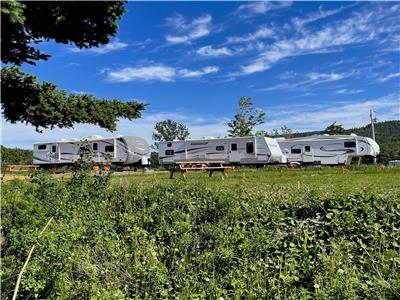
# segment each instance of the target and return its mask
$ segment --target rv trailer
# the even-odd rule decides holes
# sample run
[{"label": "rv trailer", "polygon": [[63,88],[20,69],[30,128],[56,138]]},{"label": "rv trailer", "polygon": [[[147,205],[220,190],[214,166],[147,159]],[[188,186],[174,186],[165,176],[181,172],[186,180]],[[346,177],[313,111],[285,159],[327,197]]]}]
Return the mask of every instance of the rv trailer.
[{"label": "rv trailer", "polygon": [[376,157],[380,151],[379,145],[372,139],[367,137],[360,137],[353,134],[349,135],[320,135],[288,139],[280,138],[277,139],[283,154],[286,156],[289,163],[296,162],[302,164],[316,164],[327,165],[350,164],[353,157],[358,157],[367,156]]},{"label": "rv trailer", "polygon": [[217,161],[227,165],[263,165],[277,163],[286,163],[286,159],[281,150],[276,140],[271,138],[257,137],[243,137],[221,138],[214,138],[195,140],[170,141],[160,142],[159,147],[159,159],[160,165],[167,167],[182,162],[189,161],[194,162],[198,161],[209,162]]},{"label": "rv trailer", "polygon": [[80,148],[86,144],[91,145],[94,155],[92,160],[96,163],[110,163],[121,166],[148,166],[150,163],[150,151],[148,143],[143,138],[131,136],[103,137],[101,136],[90,136],[81,140],[77,139],[61,139],[60,141],[39,143],[33,144],[33,164],[43,167],[53,167],[67,165],[73,165],[80,157],[79,152]]}]

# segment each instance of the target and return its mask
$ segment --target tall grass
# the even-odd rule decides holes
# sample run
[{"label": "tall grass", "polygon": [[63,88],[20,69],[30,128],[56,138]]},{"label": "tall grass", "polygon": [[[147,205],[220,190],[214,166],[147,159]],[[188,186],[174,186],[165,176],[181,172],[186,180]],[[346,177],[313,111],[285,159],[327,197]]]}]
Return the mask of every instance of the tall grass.
[{"label": "tall grass", "polygon": [[[2,185],[2,230],[4,237],[2,248],[2,294],[6,299],[11,294],[19,271],[32,244],[38,244],[21,281],[19,298],[104,299],[269,299],[355,299],[395,299],[400,297],[400,188],[381,188],[358,185],[354,188],[357,179],[347,181],[347,188],[325,189],[326,180],[313,180],[320,175],[332,174],[332,180],[347,175],[332,171],[308,170],[301,173],[296,170],[284,170],[298,175],[307,174],[312,181],[297,179],[276,178],[281,172],[275,171],[234,173],[224,180],[218,177],[206,180],[204,175],[190,175],[188,180],[164,180],[165,174],[136,178],[113,179],[111,185],[108,177],[83,176],[65,181],[58,181],[42,175],[35,177],[32,182],[15,181]],[[395,173],[371,169],[357,171],[361,176],[372,174],[383,186],[392,184]],[[51,215],[55,219],[40,240],[36,241],[38,233]]]}]

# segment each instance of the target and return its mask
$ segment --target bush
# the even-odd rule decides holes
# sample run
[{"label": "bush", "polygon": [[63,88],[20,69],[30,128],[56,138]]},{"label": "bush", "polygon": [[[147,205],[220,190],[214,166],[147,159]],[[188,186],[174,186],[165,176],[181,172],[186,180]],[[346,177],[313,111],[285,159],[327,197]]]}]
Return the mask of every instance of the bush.
[{"label": "bush", "polygon": [[31,165],[33,162],[33,152],[32,150],[28,150],[16,148],[9,148],[2,146],[1,147],[1,161],[3,165],[9,164],[16,165]]},{"label": "bush", "polygon": [[[293,299],[398,298],[400,291],[400,226],[400,195],[398,191],[375,192],[363,191],[352,194],[339,193],[327,194],[320,191],[278,188],[260,192],[240,186],[233,188],[209,188],[201,184],[189,186],[178,180],[173,183],[144,186],[134,184],[126,186],[109,185],[109,177],[90,176],[83,173],[67,181],[58,181],[41,174],[35,175],[31,182],[14,181],[3,186],[2,194],[2,230],[4,237],[2,268],[2,293],[5,298],[11,295],[17,276],[32,244],[39,243],[23,276],[19,294],[19,298],[83,298],[118,299],[122,298],[223,299]],[[36,240],[37,234],[52,215],[55,219],[41,239]]]}]

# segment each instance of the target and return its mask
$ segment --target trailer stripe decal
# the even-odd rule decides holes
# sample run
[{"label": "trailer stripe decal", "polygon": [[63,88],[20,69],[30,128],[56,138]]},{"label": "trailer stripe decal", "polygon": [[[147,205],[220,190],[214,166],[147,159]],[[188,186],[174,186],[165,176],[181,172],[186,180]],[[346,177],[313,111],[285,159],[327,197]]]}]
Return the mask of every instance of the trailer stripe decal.
[{"label": "trailer stripe decal", "polygon": [[[189,152],[197,150],[209,148],[207,147],[197,147],[199,148],[186,149],[187,152]],[[186,151],[184,150],[180,150],[178,151],[173,152],[175,153],[183,153]]]},{"label": "trailer stripe decal", "polygon": [[35,155],[33,158],[40,161],[47,162],[51,162],[49,160],[45,160],[37,157]]}]

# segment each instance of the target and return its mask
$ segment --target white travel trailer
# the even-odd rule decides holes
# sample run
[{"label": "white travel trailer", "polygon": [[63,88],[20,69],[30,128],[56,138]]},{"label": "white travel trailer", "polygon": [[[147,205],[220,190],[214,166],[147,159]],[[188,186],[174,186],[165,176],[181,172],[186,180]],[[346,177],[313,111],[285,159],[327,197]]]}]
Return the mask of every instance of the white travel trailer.
[{"label": "white travel trailer", "polygon": [[263,137],[237,137],[233,138],[214,138],[195,140],[174,141],[160,142],[159,147],[159,158],[160,164],[166,166],[176,164],[177,162],[194,161],[200,161],[209,162],[218,161],[228,165],[261,165],[277,163],[286,163],[286,159],[281,150],[276,140],[271,138]]},{"label": "white travel trailer", "polygon": [[353,157],[371,156],[376,157],[380,152],[379,146],[375,141],[370,138],[357,136],[354,134],[349,135],[319,135],[304,137],[286,139],[282,138],[277,139],[283,153],[286,156],[289,163],[293,162],[297,162],[301,164],[316,164],[327,165],[350,164]]},{"label": "white travel trailer", "polygon": [[79,158],[79,151],[81,146],[85,144],[91,145],[94,153],[93,161],[96,163],[110,163],[122,166],[148,166],[150,163],[150,151],[148,143],[143,138],[130,136],[105,137],[99,136],[90,136],[81,140],[77,139],[61,139],[60,141],[39,143],[33,144],[33,164],[43,167],[50,167],[74,164]]}]

